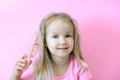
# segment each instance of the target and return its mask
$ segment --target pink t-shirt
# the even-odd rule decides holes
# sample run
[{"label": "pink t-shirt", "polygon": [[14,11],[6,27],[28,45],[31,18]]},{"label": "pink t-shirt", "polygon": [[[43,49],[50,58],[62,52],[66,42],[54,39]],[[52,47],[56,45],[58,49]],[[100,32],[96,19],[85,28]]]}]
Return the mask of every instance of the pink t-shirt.
[{"label": "pink t-shirt", "polygon": [[[59,76],[55,76],[54,79],[55,80],[90,80],[92,77],[92,75],[89,69],[85,71],[82,70],[79,66],[75,58],[71,57],[71,59],[70,64],[68,69],[63,75]],[[33,69],[32,68],[28,68],[24,73],[22,76],[22,80],[35,80],[35,78],[33,74]],[[84,61],[83,64],[87,66],[87,65]]]}]

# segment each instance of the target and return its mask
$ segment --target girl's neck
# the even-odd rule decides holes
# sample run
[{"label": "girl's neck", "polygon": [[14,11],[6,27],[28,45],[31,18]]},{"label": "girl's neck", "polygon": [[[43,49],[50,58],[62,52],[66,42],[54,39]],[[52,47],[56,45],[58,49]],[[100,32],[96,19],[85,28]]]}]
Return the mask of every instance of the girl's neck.
[{"label": "girl's neck", "polygon": [[57,58],[59,57],[52,58],[53,62],[52,61],[53,71],[55,76],[59,76],[65,73],[68,69],[70,61],[70,57],[68,56],[63,58]]},{"label": "girl's neck", "polygon": [[58,66],[62,66],[66,64],[69,64],[70,60],[70,57],[68,56],[66,57],[61,57],[63,58],[59,57],[52,57],[52,64]]}]

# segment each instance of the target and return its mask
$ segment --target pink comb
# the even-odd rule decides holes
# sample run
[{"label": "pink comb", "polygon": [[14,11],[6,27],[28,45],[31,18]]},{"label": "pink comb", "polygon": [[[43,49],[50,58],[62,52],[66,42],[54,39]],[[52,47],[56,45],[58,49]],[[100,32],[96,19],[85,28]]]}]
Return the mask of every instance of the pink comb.
[{"label": "pink comb", "polygon": [[30,43],[28,50],[28,57],[30,58],[34,58],[35,57],[38,50],[39,45],[38,40],[38,32],[36,32],[33,37]]}]

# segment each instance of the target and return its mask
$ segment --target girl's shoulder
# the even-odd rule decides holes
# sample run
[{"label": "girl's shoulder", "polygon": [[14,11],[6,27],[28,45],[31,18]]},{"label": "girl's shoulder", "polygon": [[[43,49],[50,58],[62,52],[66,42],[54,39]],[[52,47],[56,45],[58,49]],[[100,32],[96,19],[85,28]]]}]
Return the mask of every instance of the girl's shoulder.
[{"label": "girl's shoulder", "polygon": [[83,69],[81,68],[86,68],[87,69],[88,68],[88,64],[83,60],[81,59],[79,64],[79,60],[78,62],[77,59],[73,56],[71,56],[71,61],[75,67],[76,66],[78,68]]},{"label": "girl's shoulder", "polygon": [[88,65],[85,61],[81,60],[81,64],[78,63],[75,57],[72,57],[71,59],[73,70],[74,68],[74,72],[78,74],[79,80],[88,80],[93,77],[92,76],[90,69]]}]

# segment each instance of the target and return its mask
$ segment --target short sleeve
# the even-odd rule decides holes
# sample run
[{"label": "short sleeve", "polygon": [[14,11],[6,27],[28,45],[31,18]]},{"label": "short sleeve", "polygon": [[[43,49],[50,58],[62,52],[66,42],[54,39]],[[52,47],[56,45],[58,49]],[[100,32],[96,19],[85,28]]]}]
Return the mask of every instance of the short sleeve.
[{"label": "short sleeve", "polygon": [[79,74],[79,80],[90,80],[92,77],[91,71],[89,69],[86,71],[81,71]]},{"label": "short sleeve", "polygon": [[21,80],[35,80],[33,73],[33,70],[30,68],[28,68],[23,74],[21,78]]}]

